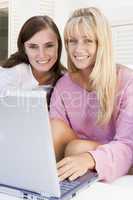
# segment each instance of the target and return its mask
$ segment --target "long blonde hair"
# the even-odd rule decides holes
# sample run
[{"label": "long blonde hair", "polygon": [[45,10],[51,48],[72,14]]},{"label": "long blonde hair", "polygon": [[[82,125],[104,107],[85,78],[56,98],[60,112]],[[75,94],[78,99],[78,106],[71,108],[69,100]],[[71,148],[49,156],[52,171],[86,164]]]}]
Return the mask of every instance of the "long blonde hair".
[{"label": "long blonde hair", "polygon": [[79,25],[80,26],[81,24],[84,29],[85,33],[90,32],[90,30],[94,33],[97,41],[97,51],[95,63],[93,68],[88,78],[90,87],[94,90],[96,91],[100,106],[100,109],[98,113],[97,119],[97,123],[104,125],[108,123],[111,118],[113,112],[115,100],[116,88],[116,68],[113,55],[111,29],[105,17],[98,9],[93,7],[88,7],[90,8],[83,8],[75,10],[72,15],[67,22],[64,31],[64,39],[67,52],[68,65],[68,69],[72,71],[73,72],[77,70],[70,58],[68,51],[68,41],[70,37],[70,35],[72,35],[74,31],[80,31]]}]

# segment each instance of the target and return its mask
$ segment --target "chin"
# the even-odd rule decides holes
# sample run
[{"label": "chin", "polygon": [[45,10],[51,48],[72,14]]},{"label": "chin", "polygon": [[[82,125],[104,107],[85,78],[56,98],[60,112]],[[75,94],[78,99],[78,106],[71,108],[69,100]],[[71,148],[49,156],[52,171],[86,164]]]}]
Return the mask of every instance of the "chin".
[{"label": "chin", "polygon": [[44,67],[37,68],[35,69],[39,72],[46,72],[51,71],[49,70],[53,67],[48,67],[42,66]]},{"label": "chin", "polygon": [[81,67],[77,67],[77,69],[82,70],[87,70],[88,68],[88,66],[83,66]]}]

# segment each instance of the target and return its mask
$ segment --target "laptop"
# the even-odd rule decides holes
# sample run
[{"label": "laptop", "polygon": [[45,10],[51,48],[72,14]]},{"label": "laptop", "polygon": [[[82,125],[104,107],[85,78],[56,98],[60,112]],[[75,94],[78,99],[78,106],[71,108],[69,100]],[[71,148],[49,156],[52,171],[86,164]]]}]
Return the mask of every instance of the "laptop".
[{"label": "laptop", "polygon": [[71,182],[67,180],[60,182],[58,176],[57,172],[55,155],[54,151],[51,131],[48,112],[46,100],[46,92],[41,90],[28,91],[26,90],[24,91],[13,91],[9,93],[5,96],[0,98],[0,192],[19,197],[26,199],[49,200],[65,200],[70,199],[77,194],[78,191],[82,188],[88,187],[92,183],[98,179],[97,173],[90,171],[83,176]]}]

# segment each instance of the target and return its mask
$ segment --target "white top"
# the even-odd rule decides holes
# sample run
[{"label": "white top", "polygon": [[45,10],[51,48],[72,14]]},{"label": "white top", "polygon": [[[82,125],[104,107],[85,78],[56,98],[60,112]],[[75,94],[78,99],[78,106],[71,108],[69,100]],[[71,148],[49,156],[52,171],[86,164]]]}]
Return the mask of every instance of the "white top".
[{"label": "white top", "polygon": [[32,73],[31,66],[24,63],[22,63],[20,64],[15,66],[11,68],[0,68],[0,94],[4,94],[5,92],[9,90],[24,89],[32,89],[37,87],[39,83],[38,82],[35,78]]}]

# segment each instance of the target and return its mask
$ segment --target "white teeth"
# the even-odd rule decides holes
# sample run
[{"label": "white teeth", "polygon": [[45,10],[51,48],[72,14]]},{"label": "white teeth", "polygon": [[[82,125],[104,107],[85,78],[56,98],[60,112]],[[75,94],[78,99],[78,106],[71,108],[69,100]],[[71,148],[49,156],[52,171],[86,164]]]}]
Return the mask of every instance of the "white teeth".
[{"label": "white teeth", "polygon": [[49,60],[45,60],[41,61],[36,61],[40,64],[45,64],[49,62]]},{"label": "white teeth", "polygon": [[84,55],[86,56],[76,56],[74,57],[78,60],[82,60],[88,58],[88,55]]}]

